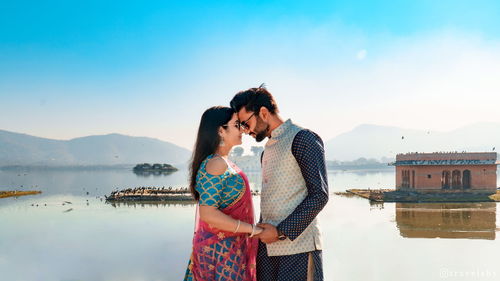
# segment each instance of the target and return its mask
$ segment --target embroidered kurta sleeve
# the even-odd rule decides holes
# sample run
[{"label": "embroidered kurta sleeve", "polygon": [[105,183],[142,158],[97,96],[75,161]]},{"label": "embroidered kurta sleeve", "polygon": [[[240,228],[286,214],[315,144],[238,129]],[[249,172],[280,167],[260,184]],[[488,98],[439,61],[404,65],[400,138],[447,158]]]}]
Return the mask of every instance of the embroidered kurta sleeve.
[{"label": "embroidered kurta sleeve", "polygon": [[213,175],[206,173],[201,173],[198,179],[195,187],[200,196],[199,203],[201,205],[209,206],[213,206],[219,208],[221,204],[221,200],[222,200],[221,196],[224,185],[224,175],[226,174],[220,175]]},{"label": "embroidered kurta sleeve", "polygon": [[296,159],[306,184],[308,193],[306,197],[295,209],[290,215],[277,226],[278,230],[282,231],[289,239],[294,240],[305,230],[327,203],[329,197],[327,175],[325,161],[325,155],[323,142],[319,136],[310,130],[301,130],[295,137],[292,144],[292,153]]}]

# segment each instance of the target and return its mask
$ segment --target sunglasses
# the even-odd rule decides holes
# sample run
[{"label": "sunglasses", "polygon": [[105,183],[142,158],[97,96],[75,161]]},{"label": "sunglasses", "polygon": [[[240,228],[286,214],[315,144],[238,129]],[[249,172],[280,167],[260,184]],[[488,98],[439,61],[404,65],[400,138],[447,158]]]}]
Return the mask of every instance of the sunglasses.
[{"label": "sunglasses", "polygon": [[245,130],[249,130],[249,128],[248,121],[254,116],[256,112],[253,112],[251,116],[247,119],[244,121],[239,122],[239,126]]}]

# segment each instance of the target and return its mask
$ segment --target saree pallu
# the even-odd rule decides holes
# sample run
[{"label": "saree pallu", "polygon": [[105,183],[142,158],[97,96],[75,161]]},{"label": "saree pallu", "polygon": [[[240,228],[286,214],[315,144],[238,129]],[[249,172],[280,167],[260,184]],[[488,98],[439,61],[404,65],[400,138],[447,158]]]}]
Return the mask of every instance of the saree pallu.
[{"label": "saree pallu", "polygon": [[[211,226],[205,222],[199,219],[199,211],[197,206],[195,230],[193,241],[193,250],[188,271],[191,271],[193,280],[200,281],[238,280],[245,281],[256,281],[256,256],[258,244],[258,240],[254,238],[249,238],[249,235],[245,233],[235,233],[221,230]],[[232,204],[224,209],[220,209],[223,213],[235,219],[252,224],[254,223],[254,212],[251,192],[246,175],[239,170],[238,172],[245,182],[245,190],[240,198]]]}]

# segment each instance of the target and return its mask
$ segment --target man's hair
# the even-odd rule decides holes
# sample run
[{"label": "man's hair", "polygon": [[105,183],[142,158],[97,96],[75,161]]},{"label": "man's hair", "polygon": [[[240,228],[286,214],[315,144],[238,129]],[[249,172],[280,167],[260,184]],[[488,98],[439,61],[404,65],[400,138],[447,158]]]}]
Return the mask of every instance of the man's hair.
[{"label": "man's hair", "polygon": [[278,108],[274,99],[271,93],[266,89],[265,84],[261,84],[258,88],[250,88],[250,89],[238,92],[233,98],[230,103],[231,108],[236,112],[238,112],[244,107],[247,111],[259,113],[261,107],[266,107],[270,113],[274,114],[279,112]]}]

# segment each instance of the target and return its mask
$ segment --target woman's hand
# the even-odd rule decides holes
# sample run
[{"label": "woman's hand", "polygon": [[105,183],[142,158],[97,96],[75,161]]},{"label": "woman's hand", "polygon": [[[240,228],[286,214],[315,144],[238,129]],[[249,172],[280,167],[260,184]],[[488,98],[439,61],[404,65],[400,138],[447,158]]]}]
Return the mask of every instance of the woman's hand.
[{"label": "woman's hand", "polygon": [[256,229],[254,233],[254,237],[258,236],[264,229],[260,227],[256,226]]},{"label": "woman's hand", "polygon": [[259,237],[261,241],[261,242],[266,243],[266,244],[275,242],[279,240],[278,237],[278,235],[277,228],[273,225],[265,223],[261,223],[257,225],[259,226],[257,227],[261,227],[264,229]]}]

